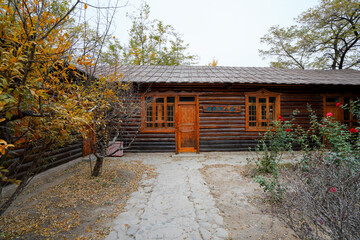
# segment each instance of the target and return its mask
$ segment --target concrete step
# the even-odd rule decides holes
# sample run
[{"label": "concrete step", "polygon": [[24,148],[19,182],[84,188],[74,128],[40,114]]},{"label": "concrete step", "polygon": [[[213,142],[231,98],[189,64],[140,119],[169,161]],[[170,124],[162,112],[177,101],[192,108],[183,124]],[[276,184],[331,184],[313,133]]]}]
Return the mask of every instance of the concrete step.
[{"label": "concrete step", "polygon": [[180,153],[178,154],[174,154],[170,156],[173,158],[203,158],[204,156],[204,154],[190,153]]}]

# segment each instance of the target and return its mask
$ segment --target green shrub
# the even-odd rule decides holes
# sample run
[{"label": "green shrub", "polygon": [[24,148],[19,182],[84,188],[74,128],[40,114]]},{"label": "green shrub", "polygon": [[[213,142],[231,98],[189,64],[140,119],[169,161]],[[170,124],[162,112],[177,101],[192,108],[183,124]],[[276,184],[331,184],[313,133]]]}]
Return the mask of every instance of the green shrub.
[{"label": "green shrub", "polygon": [[[280,218],[290,226],[301,239],[360,239],[360,146],[359,127],[350,128],[336,121],[330,114],[320,120],[310,108],[310,127],[305,129],[299,125],[294,123],[294,119],[288,121],[280,120],[274,122],[272,126],[264,135],[256,149],[258,156],[254,159],[258,174],[255,179],[267,194],[269,200],[274,202]],[[290,170],[286,169],[280,169],[284,152],[291,151],[295,146],[302,151],[299,159],[294,158],[294,168]],[[355,117],[360,118],[360,99],[344,107],[350,109]]]}]

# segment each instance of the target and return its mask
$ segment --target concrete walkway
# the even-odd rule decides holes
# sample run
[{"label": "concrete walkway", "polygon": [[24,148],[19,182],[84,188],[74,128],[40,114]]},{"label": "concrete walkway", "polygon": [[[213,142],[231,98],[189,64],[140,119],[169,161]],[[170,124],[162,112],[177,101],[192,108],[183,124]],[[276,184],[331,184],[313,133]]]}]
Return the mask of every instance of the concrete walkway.
[{"label": "concrete walkway", "polygon": [[243,154],[235,154],[224,156],[224,154],[218,153],[199,157],[171,158],[170,154],[129,154],[120,160],[124,161],[139,160],[145,163],[154,165],[159,175],[156,179],[143,180],[142,185],[137,192],[133,193],[127,203],[126,207],[127,211],[120,214],[114,222],[110,233],[106,239],[108,240],[119,239],[189,239],[226,239],[230,237],[223,223],[223,219],[209,190],[203,179],[199,169],[208,164],[232,164],[239,165],[246,164],[246,156]]}]

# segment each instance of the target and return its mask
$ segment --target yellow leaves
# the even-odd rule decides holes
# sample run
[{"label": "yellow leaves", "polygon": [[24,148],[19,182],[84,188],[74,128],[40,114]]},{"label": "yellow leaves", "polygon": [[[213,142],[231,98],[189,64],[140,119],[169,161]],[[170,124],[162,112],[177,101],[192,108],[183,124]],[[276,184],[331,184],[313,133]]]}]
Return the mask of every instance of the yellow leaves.
[{"label": "yellow leaves", "polygon": [[95,65],[94,60],[96,59],[89,58],[88,56],[88,58],[83,55],[83,56],[77,58],[77,63],[86,67],[87,66],[93,66]]},{"label": "yellow leaves", "polygon": [[1,166],[0,167],[0,178],[3,182],[7,182],[14,183],[14,184],[18,185],[22,182],[19,180],[13,179],[9,179],[5,174],[9,172],[5,167]]},{"label": "yellow leaves", "polygon": [[8,6],[4,4],[0,6],[2,7],[1,8],[5,10],[8,14],[11,14],[12,12]]},{"label": "yellow leaves", "polygon": [[[61,184],[48,187],[45,182],[41,185],[28,188],[25,193],[33,193],[33,197],[29,197],[26,201],[19,199],[20,203],[17,207],[10,211],[7,215],[0,217],[0,232],[5,234],[10,239],[16,238],[35,239],[64,239],[71,236],[85,236],[81,239],[104,239],[103,223],[110,219],[114,218],[118,213],[122,211],[130,194],[138,189],[142,176],[145,172],[150,176],[154,177],[152,168],[138,162],[121,163],[121,161],[107,159],[103,169],[103,173],[101,177],[95,178],[89,178],[88,168],[86,163],[82,163],[64,172],[56,174],[55,178],[61,180]],[[76,238],[70,237],[71,240]]]},{"label": "yellow leaves", "polygon": [[6,151],[9,147],[14,147],[14,145],[12,144],[8,144],[5,140],[1,139],[0,140],[0,151],[1,155],[5,155]]},{"label": "yellow leaves", "polygon": [[17,62],[17,58],[14,56],[12,56],[9,61],[14,64],[15,63]]},{"label": "yellow leaves", "polygon": [[86,11],[87,7],[87,4],[85,2],[84,4],[84,8]]}]

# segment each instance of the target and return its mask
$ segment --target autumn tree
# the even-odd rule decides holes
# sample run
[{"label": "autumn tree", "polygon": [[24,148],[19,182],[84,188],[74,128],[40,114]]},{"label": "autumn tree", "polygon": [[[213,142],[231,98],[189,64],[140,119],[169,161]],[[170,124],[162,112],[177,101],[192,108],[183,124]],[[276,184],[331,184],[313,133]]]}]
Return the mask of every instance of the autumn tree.
[{"label": "autumn tree", "polygon": [[128,15],[132,23],[132,26],[129,32],[129,42],[125,45],[121,45],[119,41],[115,39],[109,39],[108,49],[102,56],[103,61],[112,64],[147,65],[181,65],[194,64],[197,59],[197,55],[192,55],[187,52],[189,45],[184,43],[184,41],[179,33],[170,25],[166,25],[162,21],[150,19],[150,6],[144,2],[143,2],[140,8],[137,12]]},{"label": "autumn tree", "polygon": [[268,34],[261,38],[261,42],[269,45],[269,49],[259,51],[261,56],[275,59],[269,64],[273,67],[309,69],[346,69],[350,68],[359,69],[360,60],[359,37],[360,17],[360,4],[359,0],[320,0],[318,5],[306,11],[296,18],[297,24],[288,28],[277,26],[270,27]]},{"label": "autumn tree", "polygon": [[[68,143],[75,138],[74,132],[80,132],[86,122],[90,121],[79,102],[79,85],[71,79],[75,70],[68,64],[69,52],[72,47],[70,37],[64,27],[74,9],[81,4],[78,0],[72,5],[64,8],[48,0],[36,1],[9,0],[0,2],[0,29],[1,33],[0,50],[0,130],[0,141],[2,145],[0,155],[0,165],[4,168],[2,180],[7,181],[8,174],[14,174],[19,167],[26,166],[28,170],[21,178],[21,182],[13,194],[0,208],[0,216],[6,210],[29,182],[36,172],[40,170],[43,163],[43,156],[46,151]],[[9,158],[10,146],[23,149]]]},{"label": "autumn tree", "polygon": [[91,167],[91,175],[95,177],[100,176],[105,158],[112,155],[118,151],[124,149],[124,147],[115,149],[114,147],[110,153],[108,149],[117,141],[123,137],[124,130],[124,126],[128,120],[134,116],[139,110],[140,106],[140,102],[137,85],[133,84],[129,81],[119,72],[116,69],[105,66],[100,66],[101,70],[106,69],[108,73],[104,75],[96,75],[96,78],[89,82],[82,93],[82,97],[83,101],[87,102],[86,111],[91,115],[91,124],[87,134],[95,136],[90,140],[96,160],[93,167],[91,162],[89,162]]},{"label": "autumn tree", "polygon": [[214,56],[212,60],[212,61],[207,64],[207,66],[217,66],[218,65],[218,61]]},{"label": "autumn tree", "polygon": [[[118,139],[122,137],[124,122],[138,112],[140,105],[139,96],[136,86],[131,83],[131,79],[126,79],[117,69],[117,61],[112,62],[104,61],[104,57],[108,53],[103,51],[110,46],[109,51],[112,50],[110,41],[112,38],[110,32],[113,20],[117,9],[125,6],[117,4],[120,2],[110,3],[109,1],[106,5],[101,7],[88,5],[97,12],[97,18],[93,20],[92,24],[88,24],[85,14],[83,17],[83,25],[80,27],[76,37],[77,44],[79,48],[73,51],[74,55],[79,55],[75,61],[77,68],[82,74],[81,89],[79,98],[86,114],[91,120],[87,125],[86,136],[95,136],[87,139],[94,151],[93,153],[96,159],[94,166],[90,160],[91,169],[91,175],[95,177],[100,177],[105,157],[110,156],[107,149],[115,143]],[[116,149],[115,152],[124,149]]]}]

